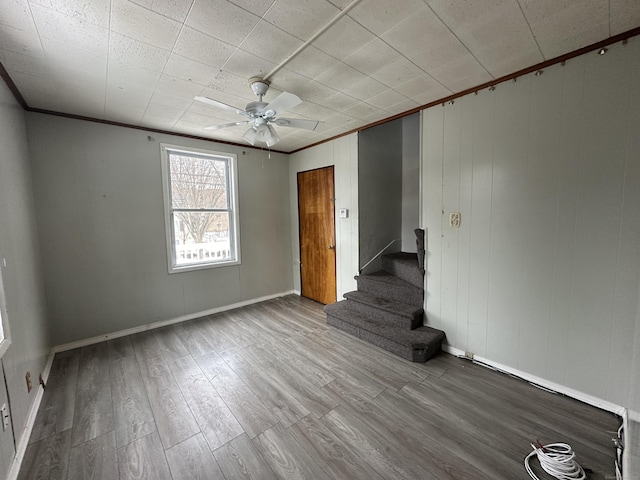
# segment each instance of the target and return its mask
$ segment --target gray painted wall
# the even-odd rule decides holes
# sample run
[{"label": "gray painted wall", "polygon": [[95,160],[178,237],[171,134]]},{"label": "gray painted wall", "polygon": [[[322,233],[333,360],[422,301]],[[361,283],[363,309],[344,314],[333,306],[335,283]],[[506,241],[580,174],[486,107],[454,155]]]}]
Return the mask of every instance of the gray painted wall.
[{"label": "gray painted wall", "polygon": [[[359,250],[360,268],[364,265],[391,241],[401,239],[402,231],[402,121],[393,121],[360,132],[358,138],[358,194],[359,216]],[[367,271],[379,269],[379,262],[373,262]],[[399,251],[402,243],[398,242],[388,251]]]},{"label": "gray painted wall", "polygon": [[[428,323],[445,330],[449,345],[621,406],[630,406],[630,380],[639,376],[638,365],[633,363],[634,335],[637,331],[640,259],[640,37],[634,37],[626,45],[614,44],[603,57],[593,52],[546,69],[541,76],[528,75],[500,85],[492,92],[487,90],[455,100],[455,104],[423,111],[423,220],[428,230],[428,261],[426,303]],[[448,227],[449,212],[461,211],[463,225],[458,229]]]},{"label": "gray painted wall", "polygon": [[[53,346],[196,313],[236,303],[292,290],[288,156],[258,150],[152,133],[150,140],[144,131],[40,114],[28,114],[27,118],[43,265]],[[160,142],[238,154],[240,226],[242,265],[168,274],[164,226],[160,150]]]},{"label": "gray painted wall", "polygon": [[631,361],[631,372],[629,378],[629,399],[628,404],[629,425],[624,437],[626,445],[625,458],[623,464],[626,466],[624,478],[630,480],[640,480],[640,289],[638,292],[638,304],[636,308],[636,324],[633,345],[633,357]]},{"label": "gray painted wall", "polygon": [[416,113],[398,120],[402,123],[402,231],[402,252],[416,252],[416,240],[414,229],[420,227],[420,114]]},{"label": "gray painted wall", "polygon": [[[6,267],[1,267],[7,306],[7,313],[12,343],[2,359],[10,398],[12,419],[17,443],[23,441],[24,430],[29,412],[34,403],[39,388],[34,388],[28,395],[25,382],[25,373],[30,371],[37,387],[38,374],[44,372],[49,352],[50,344],[40,263],[33,196],[25,116],[21,106],[16,101],[4,82],[0,82],[0,143],[2,150],[0,157],[0,258],[6,259]],[[4,452],[13,442],[8,431],[0,435]]]},{"label": "gray painted wall", "polygon": [[630,480],[640,480],[640,290],[638,293],[638,304],[637,308],[634,341],[634,353],[631,364],[630,382],[629,399],[628,400],[629,430],[625,432],[625,440],[626,446],[625,457],[625,465],[626,469],[624,478]]}]

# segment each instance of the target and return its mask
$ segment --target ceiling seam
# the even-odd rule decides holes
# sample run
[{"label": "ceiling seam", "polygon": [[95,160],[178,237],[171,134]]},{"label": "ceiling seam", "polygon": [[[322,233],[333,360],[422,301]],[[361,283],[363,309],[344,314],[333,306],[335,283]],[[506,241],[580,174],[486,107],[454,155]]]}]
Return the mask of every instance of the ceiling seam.
[{"label": "ceiling seam", "polygon": [[429,4],[427,6],[441,23],[460,43],[474,59],[491,78],[495,80],[495,77],[484,65],[476,56],[466,44],[462,40],[443,20],[433,9]]},{"label": "ceiling seam", "polygon": [[540,54],[542,59],[546,61],[546,58],[539,43],[537,38],[525,13],[520,2],[520,0],[516,0],[516,2],[521,12],[533,39]]},{"label": "ceiling seam", "polygon": [[606,46],[635,37],[640,35],[640,26],[616,35],[609,38],[586,46],[573,51],[533,65],[519,70],[510,74],[505,75],[493,80],[461,91],[406,111],[376,122],[344,132],[340,134],[292,151],[288,153],[295,153],[369,128],[410,115],[481,90],[513,79],[560,63]]},{"label": "ceiling seam", "polygon": [[[27,0],[26,4],[27,4],[29,10],[30,18],[33,24],[34,28],[37,33],[39,42],[43,56],[48,59],[48,56],[45,50],[44,45],[40,31],[36,23],[31,4],[31,0]],[[53,78],[52,72],[47,64],[46,68],[49,74],[49,78]],[[30,108],[21,93],[20,96],[23,100],[28,109]],[[15,86],[17,91],[17,85],[16,86],[12,79],[12,82]],[[46,6],[42,8],[47,8]]]},{"label": "ceiling seam", "polygon": [[[169,53],[169,56],[163,67],[159,77],[154,86],[154,93],[163,75],[171,76],[164,73],[169,60],[174,53],[175,48],[178,41],[183,32],[186,25],[186,22],[193,9],[196,0],[192,0],[189,9],[186,14],[183,22],[181,22],[181,26],[179,31]],[[171,123],[171,128],[174,128],[175,126],[182,118],[187,112],[187,110],[180,115],[180,117]],[[142,117],[141,122],[144,118],[148,110],[151,103],[151,98],[153,98],[153,93],[148,102]]]},{"label": "ceiling seam", "polygon": [[[347,15],[347,16],[364,29],[376,37],[374,40],[378,39],[405,59],[417,68],[423,72],[435,82],[442,87],[452,93],[450,89],[448,88],[437,79],[428,72],[418,65],[412,60],[403,54],[397,49],[392,45],[385,40],[382,36],[386,31],[379,35],[372,31],[364,25],[357,21],[353,16]],[[365,47],[362,47],[351,54],[355,53]],[[370,76],[364,72],[357,70],[365,75]],[[425,4],[426,7],[430,8],[426,3]],[[399,23],[403,23],[406,19],[405,20]]]},{"label": "ceiling seam", "polygon": [[108,33],[107,52],[107,56],[105,68],[106,69],[104,81],[104,92],[102,106],[102,113],[103,117],[106,117],[107,95],[109,72],[109,66],[111,54],[111,48],[112,32],[111,28],[113,12],[113,0],[110,0],[109,5],[109,14]]},{"label": "ceiling seam", "polygon": [[263,78],[266,80],[276,73],[292,60],[294,58],[328,30],[358,4],[362,0],[352,0],[350,4],[342,10],[327,23],[324,25],[283,61],[279,64]]},{"label": "ceiling seam", "polygon": [[[253,55],[253,53],[246,51],[241,48],[247,39],[257,28],[261,21],[267,22],[274,27],[279,29],[285,33],[288,33],[277,26],[266,20],[265,17],[273,7],[277,1],[274,0],[265,12],[259,19],[251,29],[245,36],[243,40],[236,46],[234,50],[220,67],[219,66],[218,73],[214,76],[214,80],[223,71],[225,67],[236,52],[240,50],[247,53]],[[233,4],[249,13],[253,13],[248,10],[246,10],[239,6],[234,3]]]},{"label": "ceiling seam", "polygon": [[[349,5],[342,10],[331,20],[314,35],[305,41],[265,19],[267,14],[275,4],[275,0],[263,15],[260,21],[264,21],[283,32],[304,42],[304,43],[263,78],[265,80],[276,73],[306,48],[313,45],[313,42],[323,34],[341,18],[347,16],[352,20],[381,41],[429,77],[436,83],[446,90],[453,94],[452,91],[410,59],[405,56],[395,48],[347,13],[361,0],[353,0]],[[378,82],[382,85],[402,96],[407,100],[411,100],[411,98],[398,91],[393,87],[386,84],[372,77],[368,74],[344,62],[344,59],[337,58],[330,53],[318,48],[318,50],[340,63]],[[242,49],[241,46],[245,41],[257,27],[260,22],[257,22],[245,38],[235,49],[218,71],[219,75],[233,55],[239,50],[245,51],[247,53],[253,54]],[[351,98],[374,108],[390,113],[389,111],[371,104],[366,101],[343,92],[342,93]],[[292,70],[292,72],[310,81],[314,81],[326,87],[334,89],[331,85],[327,85],[302,73]],[[335,110],[328,108],[337,113],[344,113],[341,111]],[[307,101],[311,103],[322,106],[324,106],[315,102]],[[365,119],[358,117],[353,117],[365,121]],[[341,91],[336,90],[336,94]],[[217,74],[214,78],[218,78]]]}]

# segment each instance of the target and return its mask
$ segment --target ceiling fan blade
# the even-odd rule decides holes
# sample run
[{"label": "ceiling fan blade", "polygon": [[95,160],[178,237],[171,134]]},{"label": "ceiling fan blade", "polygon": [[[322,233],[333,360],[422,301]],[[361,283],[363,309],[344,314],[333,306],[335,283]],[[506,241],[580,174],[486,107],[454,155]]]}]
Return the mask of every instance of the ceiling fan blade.
[{"label": "ceiling fan blade", "polygon": [[240,125],[247,124],[251,122],[251,120],[247,120],[243,121],[233,122],[229,123],[220,125],[210,126],[203,128],[206,130],[217,130]]},{"label": "ceiling fan blade", "polygon": [[207,97],[197,96],[193,98],[197,101],[204,103],[223,109],[237,113],[244,113],[244,110],[239,108],[235,107],[229,105]]},{"label": "ceiling fan blade", "polygon": [[291,93],[287,92],[283,92],[279,95],[264,108],[264,116],[269,117],[273,117],[280,113],[287,111],[302,103],[302,100],[297,96]]},{"label": "ceiling fan blade", "polygon": [[302,119],[286,118],[278,118],[273,122],[280,126],[287,127],[304,129],[314,131],[317,127],[320,122],[319,121]]}]

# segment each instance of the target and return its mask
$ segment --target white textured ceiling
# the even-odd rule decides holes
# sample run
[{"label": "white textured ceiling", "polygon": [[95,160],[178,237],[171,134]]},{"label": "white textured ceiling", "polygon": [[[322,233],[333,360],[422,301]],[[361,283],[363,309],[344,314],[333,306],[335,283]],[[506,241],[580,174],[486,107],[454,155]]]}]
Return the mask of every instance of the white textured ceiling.
[{"label": "white textured ceiling", "polygon": [[[266,75],[352,2],[348,0],[4,0],[0,1],[0,60],[29,107],[240,143],[246,126],[206,132],[203,127],[243,119],[234,113],[193,101],[195,95],[207,96],[239,108],[256,99],[247,83],[249,77]],[[273,100],[281,90],[297,94],[304,101],[285,116],[321,120],[316,132],[276,127],[282,139],[274,148],[283,151],[291,151],[417,107],[627,31],[640,26],[640,0],[363,0],[270,79],[272,85],[264,100]]]}]

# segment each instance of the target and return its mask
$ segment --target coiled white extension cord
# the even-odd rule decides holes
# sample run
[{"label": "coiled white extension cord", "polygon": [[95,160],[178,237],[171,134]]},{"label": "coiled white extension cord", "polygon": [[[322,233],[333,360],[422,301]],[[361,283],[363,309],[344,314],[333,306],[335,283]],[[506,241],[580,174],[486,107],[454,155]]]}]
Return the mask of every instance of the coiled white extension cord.
[{"label": "coiled white extension cord", "polygon": [[525,458],[524,463],[526,469],[532,479],[539,480],[530,467],[530,459],[536,454],[542,468],[549,474],[560,480],[585,480],[586,476],[584,471],[580,465],[575,461],[575,454],[569,445],[565,443],[554,443],[542,446],[538,446],[531,444],[533,451]]}]

